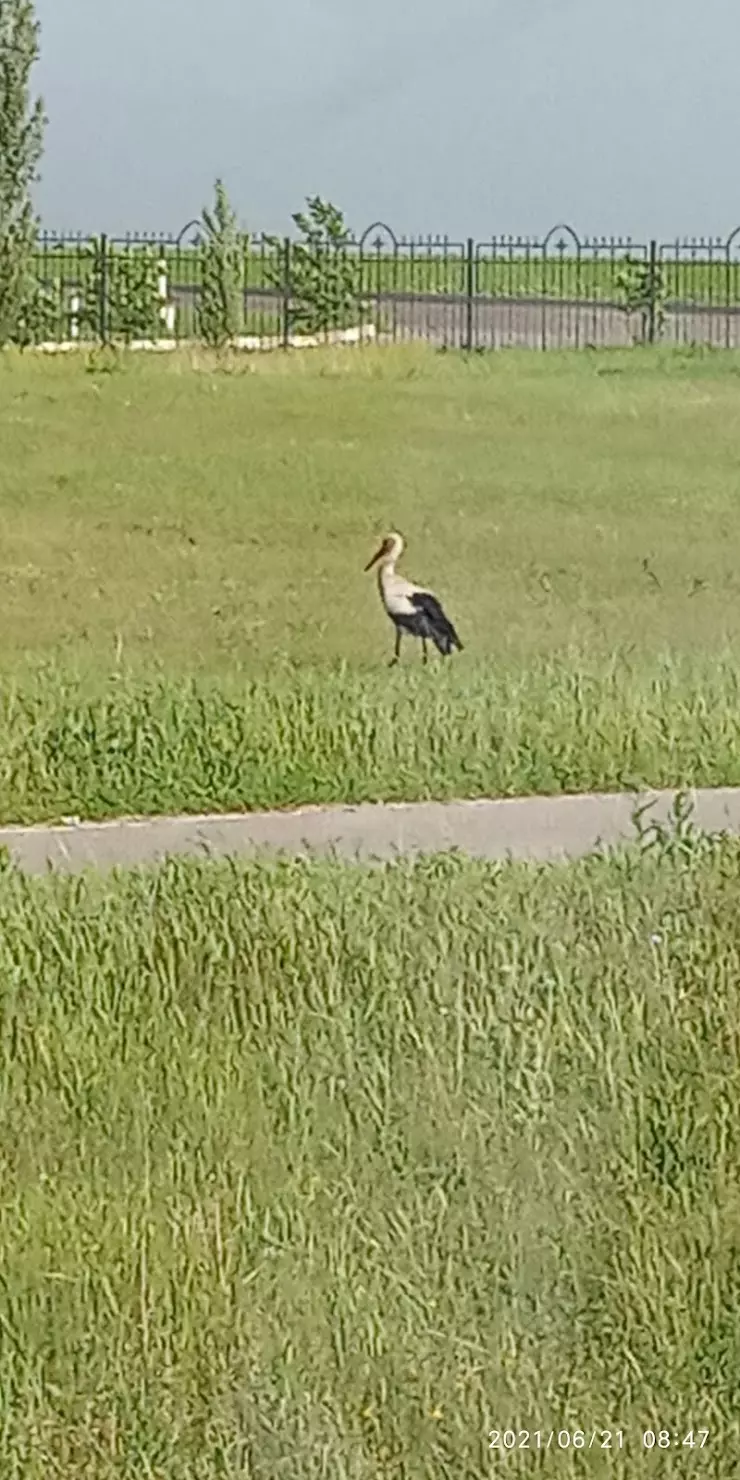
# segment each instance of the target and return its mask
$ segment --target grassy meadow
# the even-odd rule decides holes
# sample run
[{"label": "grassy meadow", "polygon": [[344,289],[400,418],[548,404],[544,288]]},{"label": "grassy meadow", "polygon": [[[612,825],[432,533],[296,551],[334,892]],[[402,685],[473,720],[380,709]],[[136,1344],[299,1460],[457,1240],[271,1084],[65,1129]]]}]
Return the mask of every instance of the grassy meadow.
[{"label": "grassy meadow", "polygon": [[[505,1456],[489,1449],[491,1430],[531,1436],[504,1458],[509,1476],[738,1476],[740,1131],[738,845],[684,836],[676,843],[566,867],[484,866],[449,857],[372,869],[328,863],[221,865],[182,861],[114,877],[30,880],[6,870],[0,882],[0,1261],[0,1455],[4,1480],[275,1480],[477,1479],[497,1471]],[[536,1452],[553,1429],[585,1432],[586,1451]],[[643,1451],[643,1430],[671,1430],[678,1447]]]},{"label": "grassy meadow", "polygon": [[[0,358],[0,574],[4,631],[0,660],[0,820],[251,807],[319,801],[569,791],[585,788],[738,782],[740,592],[737,427],[740,361],[729,354],[672,351],[458,357],[415,348],[214,359],[205,355]],[[404,569],[440,593],[466,645],[458,660],[423,668],[410,642],[397,670],[388,670],[394,635],[363,565],[388,526],[400,527],[410,543]]]},{"label": "grassy meadow", "polygon": [[[740,843],[699,838],[683,826],[673,842],[654,831],[639,850],[564,867],[492,867],[448,856],[369,869],[328,862],[221,864],[186,861],[109,876],[23,878],[0,859],[0,1475],[7,1480],[480,1480],[503,1462],[490,1432],[531,1436],[504,1458],[508,1474],[738,1476],[740,1063],[738,1033]],[[686,352],[452,357],[417,349],[255,357],[0,357],[0,581],[0,819],[7,820],[675,783],[739,781],[737,357]],[[440,592],[467,646],[457,662],[422,669],[416,650],[388,671],[393,636],[363,563],[392,524],[409,538],[408,570]],[[676,1448],[643,1450],[643,1430],[669,1430]],[[583,1433],[586,1451],[550,1444],[549,1431]]]}]

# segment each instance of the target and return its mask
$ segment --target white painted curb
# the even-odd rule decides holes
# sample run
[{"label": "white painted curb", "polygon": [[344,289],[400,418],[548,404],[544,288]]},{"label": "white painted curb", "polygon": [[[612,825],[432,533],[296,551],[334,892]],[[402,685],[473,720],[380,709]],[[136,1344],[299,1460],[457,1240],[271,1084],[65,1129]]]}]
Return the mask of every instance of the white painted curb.
[{"label": "white painted curb", "polygon": [[[303,349],[327,346],[351,345],[375,340],[378,335],[374,324],[353,326],[343,330],[331,330],[319,335],[290,335],[287,339],[281,335],[262,336],[250,335],[237,336],[226,347],[234,350],[257,351],[273,350],[285,347]],[[163,338],[159,339],[138,339],[127,342],[114,342],[111,347],[140,352],[161,353],[171,353],[177,350],[203,350],[207,348],[201,341],[189,339]],[[24,351],[48,354],[58,354],[79,351],[93,352],[104,348],[100,343],[77,340],[45,341]]]}]

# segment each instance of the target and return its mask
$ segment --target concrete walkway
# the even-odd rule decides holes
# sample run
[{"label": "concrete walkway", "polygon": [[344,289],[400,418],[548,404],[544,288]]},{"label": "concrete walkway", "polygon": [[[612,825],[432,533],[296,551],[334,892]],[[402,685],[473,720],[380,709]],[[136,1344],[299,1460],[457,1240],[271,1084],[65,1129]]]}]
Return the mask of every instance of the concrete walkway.
[{"label": "concrete walkway", "polygon": [[[44,873],[49,867],[74,873],[86,868],[154,864],[169,855],[244,856],[260,853],[329,854],[355,860],[389,859],[399,855],[458,850],[473,858],[546,860],[574,858],[602,848],[636,841],[635,810],[649,806],[642,823],[671,821],[676,793],[667,791],[640,795],[586,795],[435,803],[344,806],[277,812],[129,819],[90,823],[72,820],[58,826],[0,827],[0,846],[5,846],[18,866],[28,873]],[[740,833],[740,787],[691,792],[692,823],[702,831]]]}]

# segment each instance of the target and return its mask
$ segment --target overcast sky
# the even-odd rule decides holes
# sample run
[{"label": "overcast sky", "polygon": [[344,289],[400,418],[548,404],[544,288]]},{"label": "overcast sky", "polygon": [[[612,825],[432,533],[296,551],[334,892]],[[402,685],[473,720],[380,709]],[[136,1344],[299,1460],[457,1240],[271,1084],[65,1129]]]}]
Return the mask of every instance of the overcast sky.
[{"label": "overcast sky", "polygon": [[437,232],[483,239],[494,233],[540,233],[565,220],[583,235],[620,233],[669,239],[679,234],[725,235],[740,222],[740,4],[734,0],[537,0],[316,0],[37,0],[44,59],[35,74],[50,119],[39,205],[47,228],[118,232],[136,229],[177,231],[209,201],[215,175],[222,175],[245,228],[286,230],[307,193],[319,193],[339,203],[356,231],[382,217],[400,234]]}]

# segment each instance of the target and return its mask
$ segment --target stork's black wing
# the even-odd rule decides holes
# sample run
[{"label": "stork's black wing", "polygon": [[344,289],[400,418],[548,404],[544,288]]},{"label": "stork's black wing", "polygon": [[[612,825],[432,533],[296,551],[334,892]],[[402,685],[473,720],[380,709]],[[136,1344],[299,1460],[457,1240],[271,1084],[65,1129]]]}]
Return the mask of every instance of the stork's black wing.
[{"label": "stork's black wing", "polygon": [[449,655],[455,647],[462,652],[463,647],[453,625],[445,613],[439,601],[432,593],[424,591],[415,591],[409,598],[422,620],[426,631],[420,634],[431,639],[442,654]]}]

